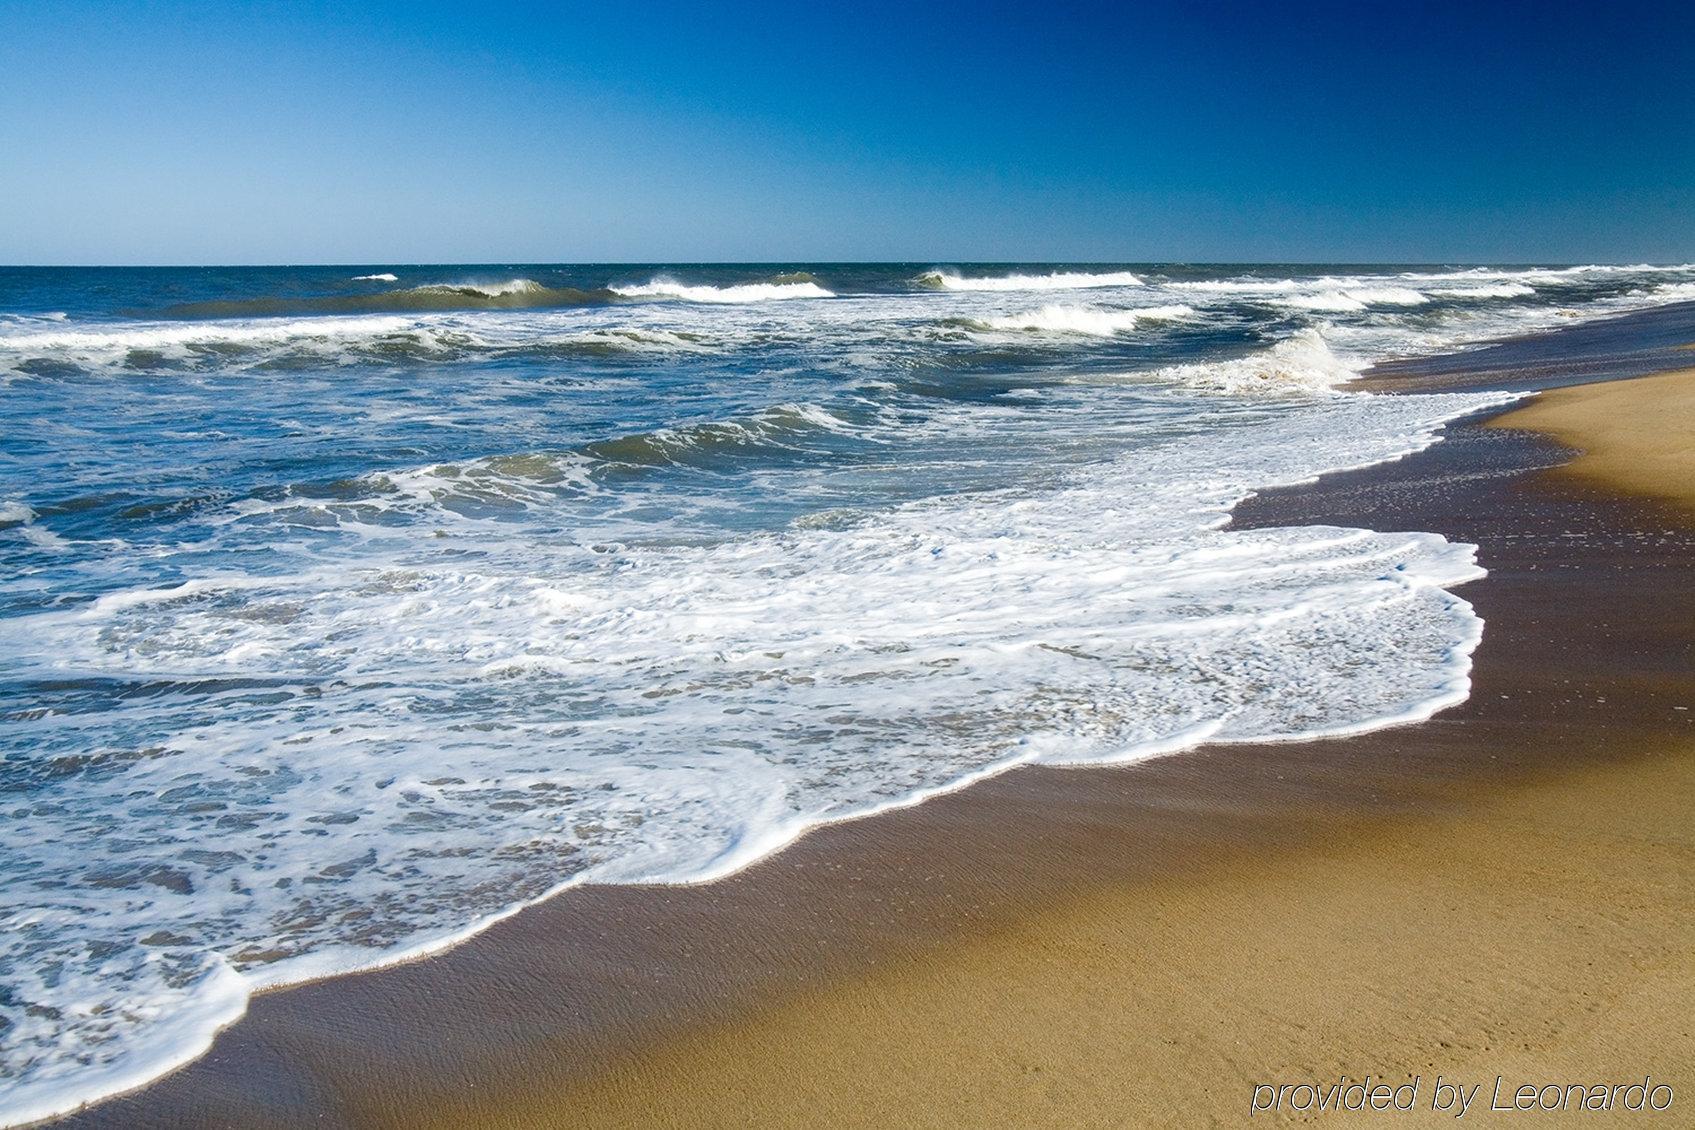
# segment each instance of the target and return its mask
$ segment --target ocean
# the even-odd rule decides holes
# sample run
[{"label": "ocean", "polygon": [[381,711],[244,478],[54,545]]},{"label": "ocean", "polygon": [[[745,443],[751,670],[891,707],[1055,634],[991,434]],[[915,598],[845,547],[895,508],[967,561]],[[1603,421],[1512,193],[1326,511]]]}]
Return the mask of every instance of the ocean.
[{"label": "ocean", "polygon": [[1473,548],[1430,533],[1333,527],[1227,530],[1231,507],[1256,491],[1401,457],[1437,441],[1443,423],[1506,401],[1506,393],[1379,395],[1338,388],[1367,365],[1695,297],[1695,267],[911,265],[402,266],[251,268],[0,268],[0,1122],[23,1122],[137,1085],[201,1053],[258,989],[422,955],[573,883],[704,882],[763,858],[812,827],[914,802],[1019,764],[1125,763],[1202,744],[1334,736],[1421,719],[1464,698],[1482,622],[1453,587],[1483,574]]}]

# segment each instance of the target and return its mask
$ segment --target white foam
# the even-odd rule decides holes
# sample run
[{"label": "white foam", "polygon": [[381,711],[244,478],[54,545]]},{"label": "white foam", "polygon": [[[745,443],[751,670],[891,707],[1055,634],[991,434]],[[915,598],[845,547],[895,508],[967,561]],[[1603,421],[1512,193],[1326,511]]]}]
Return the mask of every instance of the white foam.
[{"label": "white foam", "polygon": [[1322,333],[1317,328],[1306,328],[1273,345],[1244,357],[1224,361],[1168,366],[1154,371],[1150,377],[1193,387],[1236,394],[1291,393],[1308,394],[1327,391],[1358,376],[1357,370],[1334,354]]},{"label": "white foam", "polygon": [[175,322],[131,322],[111,327],[0,332],[0,369],[45,357],[107,372],[153,367],[162,361],[165,368],[213,368],[225,372],[265,365],[284,357],[307,357],[333,365],[382,359],[384,348],[399,346],[411,354],[447,361],[515,350],[589,348],[611,352],[707,352],[716,346],[698,331],[588,320],[580,309],[407,315],[370,315]]},{"label": "white foam", "polygon": [[1014,274],[1003,276],[966,277],[951,271],[935,270],[920,276],[919,282],[946,290],[979,291],[1057,290],[1141,286],[1142,278],[1129,272],[1088,273],[1084,272],[1058,272],[1045,275]]},{"label": "white foam", "polygon": [[171,322],[131,323],[109,329],[85,329],[0,335],[0,353],[37,354],[57,352],[114,355],[136,350],[171,349],[182,346],[274,342],[292,339],[333,339],[397,333],[414,327],[414,320],[395,316],[359,316],[261,320],[241,322]]},{"label": "white foam", "polygon": [[644,284],[611,287],[612,293],[631,298],[671,298],[694,302],[734,304],[779,300],[836,297],[833,293],[810,281],[748,284],[726,286],[688,285],[660,277]]},{"label": "white foam", "polygon": [[1049,305],[1032,312],[985,319],[976,323],[991,329],[1014,331],[1040,331],[1108,337],[1118,333],[1132,331],[1141,323],[1170,321],[1191,316],[1195,312],[1188,305],[1173,305],[1117,310],[1061,305]]},{"label": "white foam", "polygon": [[382,281],[391,282],[398,281],[398,276],[392,273],[381,273],[353,276],[351,281]]},{"label": "white foam", "polygon": [[1521,282],[1504,282],[1506,283],[1476,285],[1472,286],[1433,288],[1430,293],[1443,297],[1481,299],[1528,297],[1536,293],[1534,287]]},{"label": "white foam", "polygon": [[1179,280],[1163,284],[1170,288],[1200,293],[1241,294],[1275,294],[1299,289],[1304,285],[1293,279],[1273,279],[1242,278],[1236,279],[1201,280]]}]

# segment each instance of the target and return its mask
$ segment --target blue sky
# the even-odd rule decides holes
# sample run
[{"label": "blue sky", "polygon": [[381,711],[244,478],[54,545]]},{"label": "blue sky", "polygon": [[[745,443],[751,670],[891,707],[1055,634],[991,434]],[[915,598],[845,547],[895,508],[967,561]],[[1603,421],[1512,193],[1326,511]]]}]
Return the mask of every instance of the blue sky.
[{"label": "blue sky", "polygon": [[1695,39],[1695,5],[1521,3],[916,3],[670,4],[187,4],[0,2],[0,263],[103,263],[919,260],[1687,261],[1695,258],[1695,88],[1686,63]]}]

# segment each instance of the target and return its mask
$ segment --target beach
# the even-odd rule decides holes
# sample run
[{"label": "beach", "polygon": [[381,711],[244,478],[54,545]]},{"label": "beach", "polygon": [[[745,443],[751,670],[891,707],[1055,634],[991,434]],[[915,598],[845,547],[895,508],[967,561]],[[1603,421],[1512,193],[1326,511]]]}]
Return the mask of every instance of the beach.
[{"label": "beach", "polygon": [[[1634,1083],[1649,1077],[1674,1088],[1668,1126],[1694,1098],[1695,838],[1686,819],[1695,795],[1695,545],[1686,461],[1691,375],[1677,373],[1568,389],[1448,425],[1446,441],[1398,461],[1261,493],[1235,507],[1234,529],[1323,524],[1434,532],[1476,544],[1489,577],[1458,588],[1487,623],[1467,700],[1425,722],[1331,740],[1212,746],[1121,767],[1023,767],[916,805],[814,830],[785,850],[717,882],[677,886],[588,886],[561,893],[433,959],[262,995],[206,1056],[156,1084],[66,1120],[86,1126],[499,1125],[1242,1125],[1260,1086],[1362,1080],[1418,1087],[1418,1111],[1349,1114],[1350,1126],[1452,1118],[1430,1107],[1438,1084]],[[1433,359],[1383,378],[1442,387],[1520,388],[1678,368],[1673,342],[1695,338],[1689,306],[1499,348],[1491,369]],[[1583,1113],[1538,1114],[1537,1125],[1579,1124]],[[1472,1110],[1475,1123],[1519,1116]]]},{"label": "beach", "polygon": [[1317,5],[242,5],[49,0],[12,7],[0,39],[0,606],[0,1130],[412,1130],[416,1128],[1536,1126],[1695,1127],[1695,90],[1685,77],[1695,6]]}]

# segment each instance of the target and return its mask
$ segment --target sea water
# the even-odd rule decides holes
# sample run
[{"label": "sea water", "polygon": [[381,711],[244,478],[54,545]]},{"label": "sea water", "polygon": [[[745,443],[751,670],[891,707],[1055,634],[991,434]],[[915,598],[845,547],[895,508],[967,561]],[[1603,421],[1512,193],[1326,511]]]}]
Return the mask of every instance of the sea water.
[{"label": "sea water", "polygon": [[429,952],[571,883],[707,881],[773,852],[810,827],[920,800],[1018,764],[1121,762],[1210,743],[1339,735],[1423,718],[1463,698],[1481,623],[1453,586],[1481,575],[1473,548],[1430,533],[1327,527],[1224,530],[1232,506],[1256,490],[1396,458],[1435,442],[1443,422],[1504,400],[1496,394],[1379,396],[1337,389],[1365,363],[1695,296],[1695,268],[1348,268],[1109,266],[426,267],[371,264],[342,268],[0,269],[0,1121],[26,1121],[138,1084],[200,1053],[256,989]]}]

